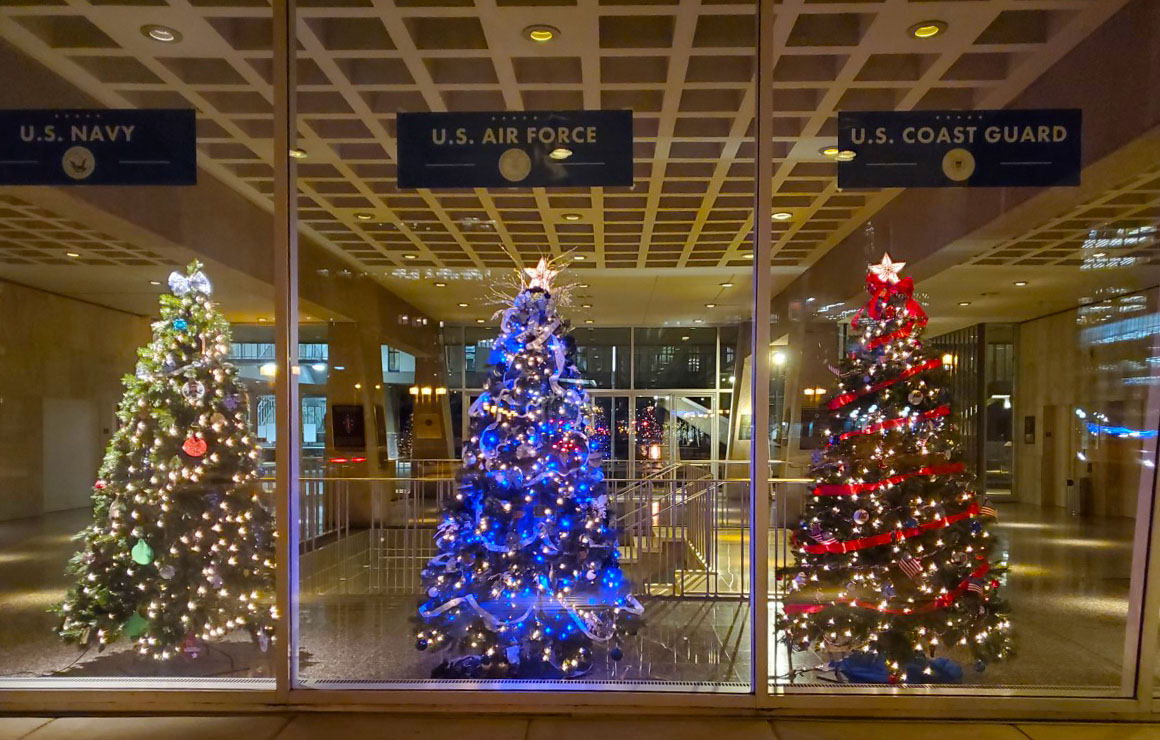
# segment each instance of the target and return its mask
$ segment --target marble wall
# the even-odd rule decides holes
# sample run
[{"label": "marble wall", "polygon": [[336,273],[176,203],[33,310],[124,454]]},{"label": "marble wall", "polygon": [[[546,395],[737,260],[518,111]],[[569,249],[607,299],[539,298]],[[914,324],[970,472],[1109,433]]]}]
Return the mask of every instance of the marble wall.
[{"label": "marble wall", "polygon": [[133,370],[136,348],[150,340],[148,319],[0,280],[0,404],[0,520],[20,519],[52,511],[88,506],[89,489],[115,423],[114,411],[122,393],[120,378]]}]

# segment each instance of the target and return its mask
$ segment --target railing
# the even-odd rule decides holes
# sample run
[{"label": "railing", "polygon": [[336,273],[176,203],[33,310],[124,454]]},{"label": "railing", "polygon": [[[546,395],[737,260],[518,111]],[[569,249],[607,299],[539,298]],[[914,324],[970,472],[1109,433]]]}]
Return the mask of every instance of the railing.
[{"label": "railing", "polygon": [[[314,475],[301,478],[300,532],[301,586],[303,594],[348,594],[415,595],[421,593],[420,572],[434,554],[434,531],[445,500],[455,491],[455,479],[449,475],[398,477],[337,478]],[[621,564],[638,594],[660,597],[744,597],[748,591],[748,483],[708,478],[703,470],[666,470],[648,478],[608,480],[609,510],[619,530]]]}]

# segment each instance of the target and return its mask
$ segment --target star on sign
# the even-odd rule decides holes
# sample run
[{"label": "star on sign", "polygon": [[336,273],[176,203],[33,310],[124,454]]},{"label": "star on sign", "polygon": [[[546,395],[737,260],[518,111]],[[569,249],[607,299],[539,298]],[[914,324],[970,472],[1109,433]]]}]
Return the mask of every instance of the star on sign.
[{"label": "star on sign", "polygon": [[535,268],[523,268],[528,277],[527,285],[528,289],[539,288],[548,293],[551,289],[551,282],[559,271],[552,270],[545,259],[541,258],[538,264]]},{"label": "star on sign", "polygon": [[905,262],[893,262],[887,252],[879,264],[870,266],[870,271],[881,281],[893,284],[899,282],[899,273],[906,264]]}]

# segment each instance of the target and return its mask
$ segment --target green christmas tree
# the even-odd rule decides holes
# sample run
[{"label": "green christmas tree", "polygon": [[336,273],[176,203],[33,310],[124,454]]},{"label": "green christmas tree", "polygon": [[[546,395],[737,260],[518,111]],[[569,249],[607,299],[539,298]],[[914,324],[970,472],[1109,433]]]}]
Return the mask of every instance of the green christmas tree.
[{"label": "green christmas tree", "polygon": [[168,282],[173,294],[161,295],[161,319],[153,324],[153,341],[138,351],[137,373],[124,377],[125,392],[118,411],[119,427],[109,445],[93,490],[94,522],[76,537],[83,545],[68,567],[76,582],[57,611],[61,618],[58,633],[67,641],[102,649],[123,636],[135,642],[138,653],[160,660],[201,654],[204,641],[218,640],[230,631],[243,630],[264,650],[272,638],[277,616],[273,591],[275,538],[272,514],[264,502],[259,483],[259,449],[247,426],[245,394],[227,357],[230,346],[229,324],[210,299],[211,285],[196,261],[184,273],[173,272]]},{"label": "green christmas tree", "polygon": [[987,530],[998,514],[965,465],[958,437],[950,422],[950,392],[944,360],[923,348],[920,338],[928,317],[913,296],[913,280],[897,275],[905,263],[894,263],[887,254],[881,263],[870,267],[866,286],[871,298],[850,326],[860,337],[835,369],[839,389],[825,401],[830,414],[826,445],[811,466],[816,482],[806,500],[793,551],[797,562],[781,571],[790,592],[779,625],[793,649],[815,651],[831,658],[830,667],[853,682],[959,682],[964,674],[955,659],[970,656],[977,672],[1013,653],[1008,608],[998,592],[1006,571],[1006,559]]}]

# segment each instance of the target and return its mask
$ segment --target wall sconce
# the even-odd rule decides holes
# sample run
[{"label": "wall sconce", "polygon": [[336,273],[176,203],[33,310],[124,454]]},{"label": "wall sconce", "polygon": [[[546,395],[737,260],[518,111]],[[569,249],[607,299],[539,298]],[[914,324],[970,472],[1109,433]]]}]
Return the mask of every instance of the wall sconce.
[{"label": "wall sconce", "polygon": [[417,386],[412,386],[409,390],[410,395],[414,396],[418,396],[420,391],[419,387]]},{"label": "wall sconce", "polygon": [[431,396],[433,392],[433,388],[429,386],[425,386],[421,388],[421,395],[425,397]]},{"label": "wall sconce", "polygon": [[435,389],[435,394],[438,396],[442,396],[447,394],[447,387],[439,387]]}]

